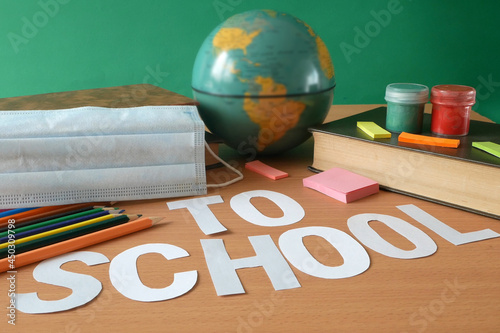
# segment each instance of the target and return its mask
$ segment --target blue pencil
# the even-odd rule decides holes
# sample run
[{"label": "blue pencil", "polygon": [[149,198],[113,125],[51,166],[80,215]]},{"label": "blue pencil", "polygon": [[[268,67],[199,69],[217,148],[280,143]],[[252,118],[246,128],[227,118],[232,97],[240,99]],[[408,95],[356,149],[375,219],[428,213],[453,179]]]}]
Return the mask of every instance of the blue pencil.
[{"label": "blue pencil", "polygon": [[40,207],[34,207],[32,208],[23,208],[11,209],[7,211],[1,212],[0,213],[0,217],[4,217],[12,215],[26,211],[32,210]]},{"label": "blue pencil", "polygon": [[[106,215],[111,213],[107,210],[103,210],[105,211],[98,212],[91,214],[79,217],[48,225],[39,227],[34,229],[14,234],[16,240],[44,232],[59,228],[81,222],[85,221]],[[0,244],[8,242],[10,236],[0,237]],[[122,213],[124,210],[117,211],[113,210],[112,212],[113,214],[118,213]]]}]

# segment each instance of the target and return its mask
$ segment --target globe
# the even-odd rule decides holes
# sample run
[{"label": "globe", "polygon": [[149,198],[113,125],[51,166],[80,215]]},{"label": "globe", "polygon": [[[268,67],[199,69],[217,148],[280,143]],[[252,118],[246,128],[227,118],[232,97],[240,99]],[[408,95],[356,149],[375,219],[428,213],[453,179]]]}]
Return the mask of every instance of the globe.
[{"label": "globe", "polygon": [[302,143],[310,137],[309,127],[323,122],[332,103],[335,84],[334,68],[326,45],[308,24],[293,16],[282,12],[267,10],[253,10],[234,15],[215,28],[202,43],[194,63],[192,79],[193,96],[199,103],[198,110],[207,128],[231,147],[242,153],[269,154],[277,154],[288,150]]}]

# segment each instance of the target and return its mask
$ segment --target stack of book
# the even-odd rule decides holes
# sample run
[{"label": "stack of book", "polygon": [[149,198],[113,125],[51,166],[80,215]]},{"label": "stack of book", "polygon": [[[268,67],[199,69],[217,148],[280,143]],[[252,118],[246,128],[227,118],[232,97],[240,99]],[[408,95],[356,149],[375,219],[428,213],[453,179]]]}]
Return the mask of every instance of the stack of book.
[{"label": "stack of book", "polygon": [[[459,208],[495,218],[500,218],[500,158],[473,147],[471,143],[488,141],[500,143],[500,124],[471,121],[469,135],[461,137],[459,148],[449,148],[398,142],[398,134],[394,133],[388,139],[373,139],[357,127],[357,121],[373,122],[382,127],[385,126],[386,107],[381,107],[376,109],[311,128],[314,139],[314,156],[311,168],[314,171],[322,171],[335,167],[346,169],[377,181],[381,188]],[[429,132],[431,116],[424,114],[424,135],[433,135]]]}]

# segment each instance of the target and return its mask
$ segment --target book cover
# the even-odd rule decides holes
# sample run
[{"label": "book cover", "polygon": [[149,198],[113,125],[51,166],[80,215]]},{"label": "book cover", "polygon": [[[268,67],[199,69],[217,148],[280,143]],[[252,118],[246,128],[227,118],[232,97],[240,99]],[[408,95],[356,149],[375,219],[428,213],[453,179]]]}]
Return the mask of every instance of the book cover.
[{"label": "book cover", "polygon": [[[458,148],[451,148],[412,144],[408,143],[398,143],[398,139],[399,133],[392,133],[391,139],[373,139],[357,127],[357,121],[371,121],[384,128],[386,120],[386,107],[381,107],[349,117],[323,124],[319,126],[310,128],[311,132],[320,132],[342,136],[383,145],[413,150],[438,155],[445,157],[460,159],[483,164],[500,167],[500,159],[492,155],[478,149],[472,147],[472,142],[490,141],[500,143],[500,124],[477,121],[471,120],[469,135],[460,137],[451,137],[460,140],[460,144]],[[430,132],[431,114],[424,114],[423,127],[422,135],[437,136]]]}]

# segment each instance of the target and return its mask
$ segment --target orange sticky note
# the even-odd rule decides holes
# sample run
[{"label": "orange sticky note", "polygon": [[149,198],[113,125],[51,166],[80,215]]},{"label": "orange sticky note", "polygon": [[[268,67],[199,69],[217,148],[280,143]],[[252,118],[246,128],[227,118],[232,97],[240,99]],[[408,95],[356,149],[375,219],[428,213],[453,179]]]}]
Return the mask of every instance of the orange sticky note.
[{"label": "orange sticky note", "polygon": [[440,138],[428,136],[413,134],[403,132],[399,135],[398,140],[399,142],[403,142],[416,144],[427,145],[438,146],[442,147],[457,148],[460,143],[460,139],[452,139]]},{"label": "orange sticky note", "polygon": [[288,177],[288,173],[279,170],[269,166],[257,160],[249,162],[247,162],[244,167],[254,172],[258,173],[271,179],[276,180],[283,178]]}]

